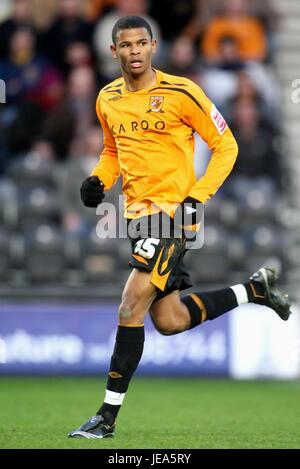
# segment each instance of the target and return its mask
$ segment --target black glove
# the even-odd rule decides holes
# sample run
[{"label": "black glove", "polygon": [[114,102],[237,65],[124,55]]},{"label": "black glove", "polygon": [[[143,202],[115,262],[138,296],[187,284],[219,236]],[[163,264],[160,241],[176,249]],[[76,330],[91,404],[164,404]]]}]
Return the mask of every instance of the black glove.
[{"label": "black glove", "polygon": [[104,185],[102,181],[96,176],[91,176],[84,180],[81,186],[80,191],[81,199],[84,205],[88,207],[97,207],[103,200],[105,196],[104,191]]},{"label": "black glove", "polygon": [[174,215],[174,219],[175,225],[185,230],[197,231],[201,222],[203,216],[204,206],[205,205],[192,197],[188,196],[182,202],[175,211]]}]

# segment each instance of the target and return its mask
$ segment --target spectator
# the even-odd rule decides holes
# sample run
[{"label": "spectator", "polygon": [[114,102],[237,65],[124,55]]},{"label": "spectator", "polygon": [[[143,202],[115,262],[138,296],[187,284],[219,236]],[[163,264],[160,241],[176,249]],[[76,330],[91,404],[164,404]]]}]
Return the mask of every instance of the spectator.
[{"label": "spectator", "polygon": [[30,1],[32,16],[33,23],[38,31],[43,31],[47,29],[54,20],[57,13],[58,7],[60,0],[28,0]]},{"label": "spectator", "polygon": [[65,56],[64,61],[68,70],[68,73],[74,69],[79,67],[92,66],[93,62],[93,57],[89,45],[84,42],[77,41],[69,44],[65,51]]},{"label": "spectator", "polygon": [[228,119],[228,102],[236,95],[238,83],[237,71],[244,69],[245,65],[241,58],[236,42],[232,37],[224,36],[219,42],[219,61],[204,67],[201,73],[201,83],[204,90],[210,98],[224,115]]},{"label": "spectator", "polygon": [[165,70],[166,72],[171,74],[180,76],[184,76],[193,80],[196,82],[199,81],[199,68],[197,62],[196,49],[195,51],[194,45],[191,39],[187,36],[180,36],[172,43],[169,54],[169,61],[168,65]]},{"label": "spectator", "polygon": [[184,34],[184,29],[193,17],[196,9],[194,0],[187,1],[185,0],[162,0],[151,2],[150,10],[150,14],[159,24],[162,34],[163,39],[170,42],[176,39],[179,35]]},{"label": "spectator", "polygon": [[71,142],[76,139],[77,148],[81,149],[82,143],[86,132],[93,124],[96,120],[95,106],[94,105],[97,93],[95,79],[93,70],[89,67],[80,67],[74,69],[69,76],[65,98],[62,103],[49,114],[45,121],[42,134],[43,138],[52,143],[54,147],[58,159],[66,159],[69,153]]},{"label": "spectator", "polygon": [[193,13],[190,18],[189,21],[183,29],[182,33],[189,36],[195,42],[201,38],[206,27],[211,18],[219,12],[221,0],[195,0],[193,3]]},{"label": "spectator", "polygon": [[243,61],[236,41],[231,37],[224,36],[219,43],[219,58],[218,62],[211,64],[203,69],[201,76],[201,82],[205,91],[220,109],[226,118],[230,118],[230,102],[234,97],[243,93],[249,93],[253,95],[259,95],[261,100],[263,113],[268,118],[272,117],[273,121],[277,115],[276,111],[279,105],[279,100],[278,85],[271,70],[266,65],[252,61]]},{"label": "spectator", "polygon": [[248,66],[237,74],[237,85],[236,96],[240,99],[256,101],[261,117],[267,122],[275,126],[280,125],[278,114],[280,107],[280,97],[278,84],[270,74],[259,64],[249,63]]},{"label": "spectator", "polygon": [[21,27],[12,34],[8,58],[0,61],[0,76],[6,82],[7,105],[16,104],[26,101],[35,102],[46,110],[56,105],[60,99],[62,94],[61,81],[61,77],[58,72],[48,61],[45,57],[36,52],[35,43],[35,36],[31,28],[27,27]]},{"label": "spectator", "polygon": [[6,131],[7,141],[7,147],[12,154],[16,153],[26,151],[29,147],[39,131],[42,119],[42,112],[49,110],[55,107],[61,99],[63,90],[61,78],[59,74],[47,60],[46,58],[36,53],[35,46],[35,36],[30,28],[25,26],[16,30],[11,37],[8,59],[0,61],[0,75],[6,84],[6,96],[7,104],[3,110],[0,118],[3,126]]},{"label": "spectator", "polygon": [[63,226],[65,230],[70,233],[82,235],[89,231],[90,227],[95,224],[94,213],[83,206],[80,197],[79,188],[83,179],[87,178],[97,162],[99,154],[103,146],[103,137],[98,125],[88,128],[79,150],[76,144],[76,139],[73,143],[71,150],[71,156],[66,162],[63,175],[60,181],[60,185],[61,197],[64,201],[63,208]]},{"label": "spectator", "polygon": [[280,188],[282,175],[281,166],[281,156],[278,150],[278,133],[264,120],[259,111],[256,100],[249,96],[237,98],[234,104],[234,117],[232,127],[235,136],[239,147],[239,157],[237,161],[234,173],[235,177],[243,177],[247,179],[256,179],[262,177],[268,180],[272,185],[278,189]]},{"label": "spectator", "polygon": [[100,17],[106,13],[115,6],[116,0],[85,0],[85,6],[84,11],[86,19],[93,22],[97,21]]},{"label": "spectator", "polygon": [[86,21],[82,18],[82,3],[78,0],[60,0],[59,5],[59,13],[57,18],[54,22],[43,34],[41,40],[43,49],[53,62],[59,67],[62,72],[67,73],[67,67],[65,62],[66,50],[69,45],[73,42],[81,42],[86,43],[90,48],[93,31],[93,24]]},{"label": "spectator", "polygon": [[225,0],[223,14],[212,19],[207,26],[202,43],[202,49],[204,56],[208,62],[218,62],[220,59],[219,42],[224,36],[231,37],[237,42],[240,54],[242,60],[251,60],[262,61],[266,58],[267,52],[267,44],[265,31],[259,20],[250,14],[247,0]]},{"label": "spectator", "polygon": [[12,10],[10,18],[0,24],[0,59],[7,58],[9,53],[9,44],[11,43],[11,39],[14,33],[19,27],[24,26],[32,26],[32,18],[29,0],[12,0]]}]

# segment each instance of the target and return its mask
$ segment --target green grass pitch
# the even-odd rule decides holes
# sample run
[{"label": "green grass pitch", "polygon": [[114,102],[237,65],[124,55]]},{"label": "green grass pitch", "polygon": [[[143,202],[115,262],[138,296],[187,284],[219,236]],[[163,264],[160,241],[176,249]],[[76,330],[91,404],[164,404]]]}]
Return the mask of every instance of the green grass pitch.
[{"label": "green grass pitch", "polygon": [[274,382],[270,381],[242,382],[196,378],[134,378],[119,416],[115,438],[103,440],[85,440],[68,438],[67,433],[78,426],[94,414],[103,397],[106,380],[98,378],[24,377],[0,377],[0,448],[107,448],[111,449],[130,448],[165,448],[169,449],[182,448],[300,448],[299,382]]}]

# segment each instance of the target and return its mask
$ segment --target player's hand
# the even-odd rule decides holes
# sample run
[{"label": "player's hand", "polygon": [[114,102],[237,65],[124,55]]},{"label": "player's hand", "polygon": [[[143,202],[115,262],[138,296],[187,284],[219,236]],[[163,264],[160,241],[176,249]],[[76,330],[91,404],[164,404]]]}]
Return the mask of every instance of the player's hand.
[{"label": "player's hand", "polygon": [[81,199],[84,205],[88,207],[97,207],[103,200],[105,196],[104,191],[104,185],[102,181],[96,176],[91,176],[84,180],[81,186],[80,191]]},{"label": "player's hand", "polygon": [[195,231],[199,230],[201,221],[203,216],[204,206],[205,205],[192,197],[188,196],[182,202],[175,211],[174,216],[174,221],[175,225],[185,230]]}]

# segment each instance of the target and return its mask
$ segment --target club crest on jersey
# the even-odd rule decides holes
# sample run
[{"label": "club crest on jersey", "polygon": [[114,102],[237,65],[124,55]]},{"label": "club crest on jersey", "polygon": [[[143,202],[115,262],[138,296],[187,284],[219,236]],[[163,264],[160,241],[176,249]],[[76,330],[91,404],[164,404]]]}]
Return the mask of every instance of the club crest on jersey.
[{"label": "club crest on jersey", "polygon": [[149,104],[149,108],[151,108],[146,112],[152,112],[156,113],[160,112],[164,112],[162,108],[163,108],[164,97],[162,96],[150,96]]},{"label": "club crest on jersey", "polygon": [[211,112],[211,116],[212,120],[220,135],[222,135],[226,129],[227,128],[227,124],[225,120],[221,114],[215,106],[213,104]]}]

